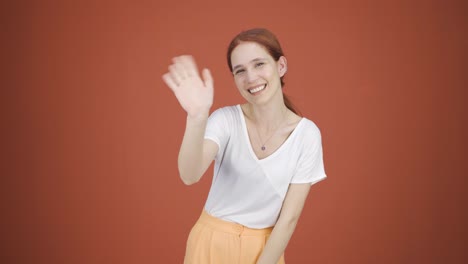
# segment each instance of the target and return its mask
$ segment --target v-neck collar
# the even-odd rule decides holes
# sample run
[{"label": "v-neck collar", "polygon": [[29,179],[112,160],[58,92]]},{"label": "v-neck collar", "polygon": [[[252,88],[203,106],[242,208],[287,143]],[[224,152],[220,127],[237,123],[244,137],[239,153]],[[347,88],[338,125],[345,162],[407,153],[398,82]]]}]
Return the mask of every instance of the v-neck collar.
[{"label": "v-neck collar", "polygon": [[303,116],[301,119],[293,130],[283,143],[272,153],[266,157],[261,159],[258,158],[253,149],[250,139],[244,114],[240,104],[236,105],[238,112],[239,113],[242,126],[242,129],[244,133],[244,137],[248,146],[249,151],[253,159],[258,162],[262,162],[272,158],[282,151],[282,150],[295,135],[299,129],[302,123],[303,123],[305,119]]}]

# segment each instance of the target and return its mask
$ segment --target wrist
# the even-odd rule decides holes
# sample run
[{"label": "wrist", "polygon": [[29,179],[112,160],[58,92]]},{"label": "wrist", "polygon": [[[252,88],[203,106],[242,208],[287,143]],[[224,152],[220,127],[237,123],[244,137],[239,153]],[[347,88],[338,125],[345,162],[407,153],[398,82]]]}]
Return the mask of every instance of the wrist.
[{"label": "wrist", "polygon": [[205,121],[209,116],[209,109],[205,110],[204,110],[197,113],[191,114],[192,113],[187,113],[187,121]]}]

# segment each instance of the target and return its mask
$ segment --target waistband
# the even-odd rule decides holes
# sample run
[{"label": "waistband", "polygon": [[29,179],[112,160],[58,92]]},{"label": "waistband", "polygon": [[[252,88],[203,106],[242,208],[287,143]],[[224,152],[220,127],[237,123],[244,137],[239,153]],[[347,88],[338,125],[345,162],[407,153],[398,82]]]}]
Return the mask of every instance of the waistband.
[{"label": "waistband", "polygon": [[260,229],[255,229],[244,226],[240,224],[223,220],[215,217],[209,214],[204,210],[203,210],[201,215],[198,221],[211,227],[216,230],[229,233],[238,235],[251,236],[263,236],[271,234],[273,227],[266,228]]}]

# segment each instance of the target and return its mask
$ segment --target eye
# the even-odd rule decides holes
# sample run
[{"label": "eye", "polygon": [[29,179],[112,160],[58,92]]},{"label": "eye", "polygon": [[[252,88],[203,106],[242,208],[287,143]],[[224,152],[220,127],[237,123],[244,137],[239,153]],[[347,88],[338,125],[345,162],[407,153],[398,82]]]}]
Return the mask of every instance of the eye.
[{"label": "eye", "polygon": [[240,69],[236,71],[235,70],[234,75],[238,75],[244,72],[245,70],[244,69]]},{"label": "eye", "polygon": [[257,68],[262,66],[266,63],[262,62],[259,62],[255,64],[255,68],[256,66]]}]

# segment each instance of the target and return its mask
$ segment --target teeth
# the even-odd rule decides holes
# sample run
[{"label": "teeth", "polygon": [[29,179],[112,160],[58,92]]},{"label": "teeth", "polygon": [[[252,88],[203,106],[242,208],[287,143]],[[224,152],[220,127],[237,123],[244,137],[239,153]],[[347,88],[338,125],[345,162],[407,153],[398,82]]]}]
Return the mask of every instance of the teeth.
[{"label": "teeth", "polygon": [[258,92],[262,90],[266,87],[266,83],[265,85],[252,89],[249,90],[249,92],[253,94],[254,93]]}]

